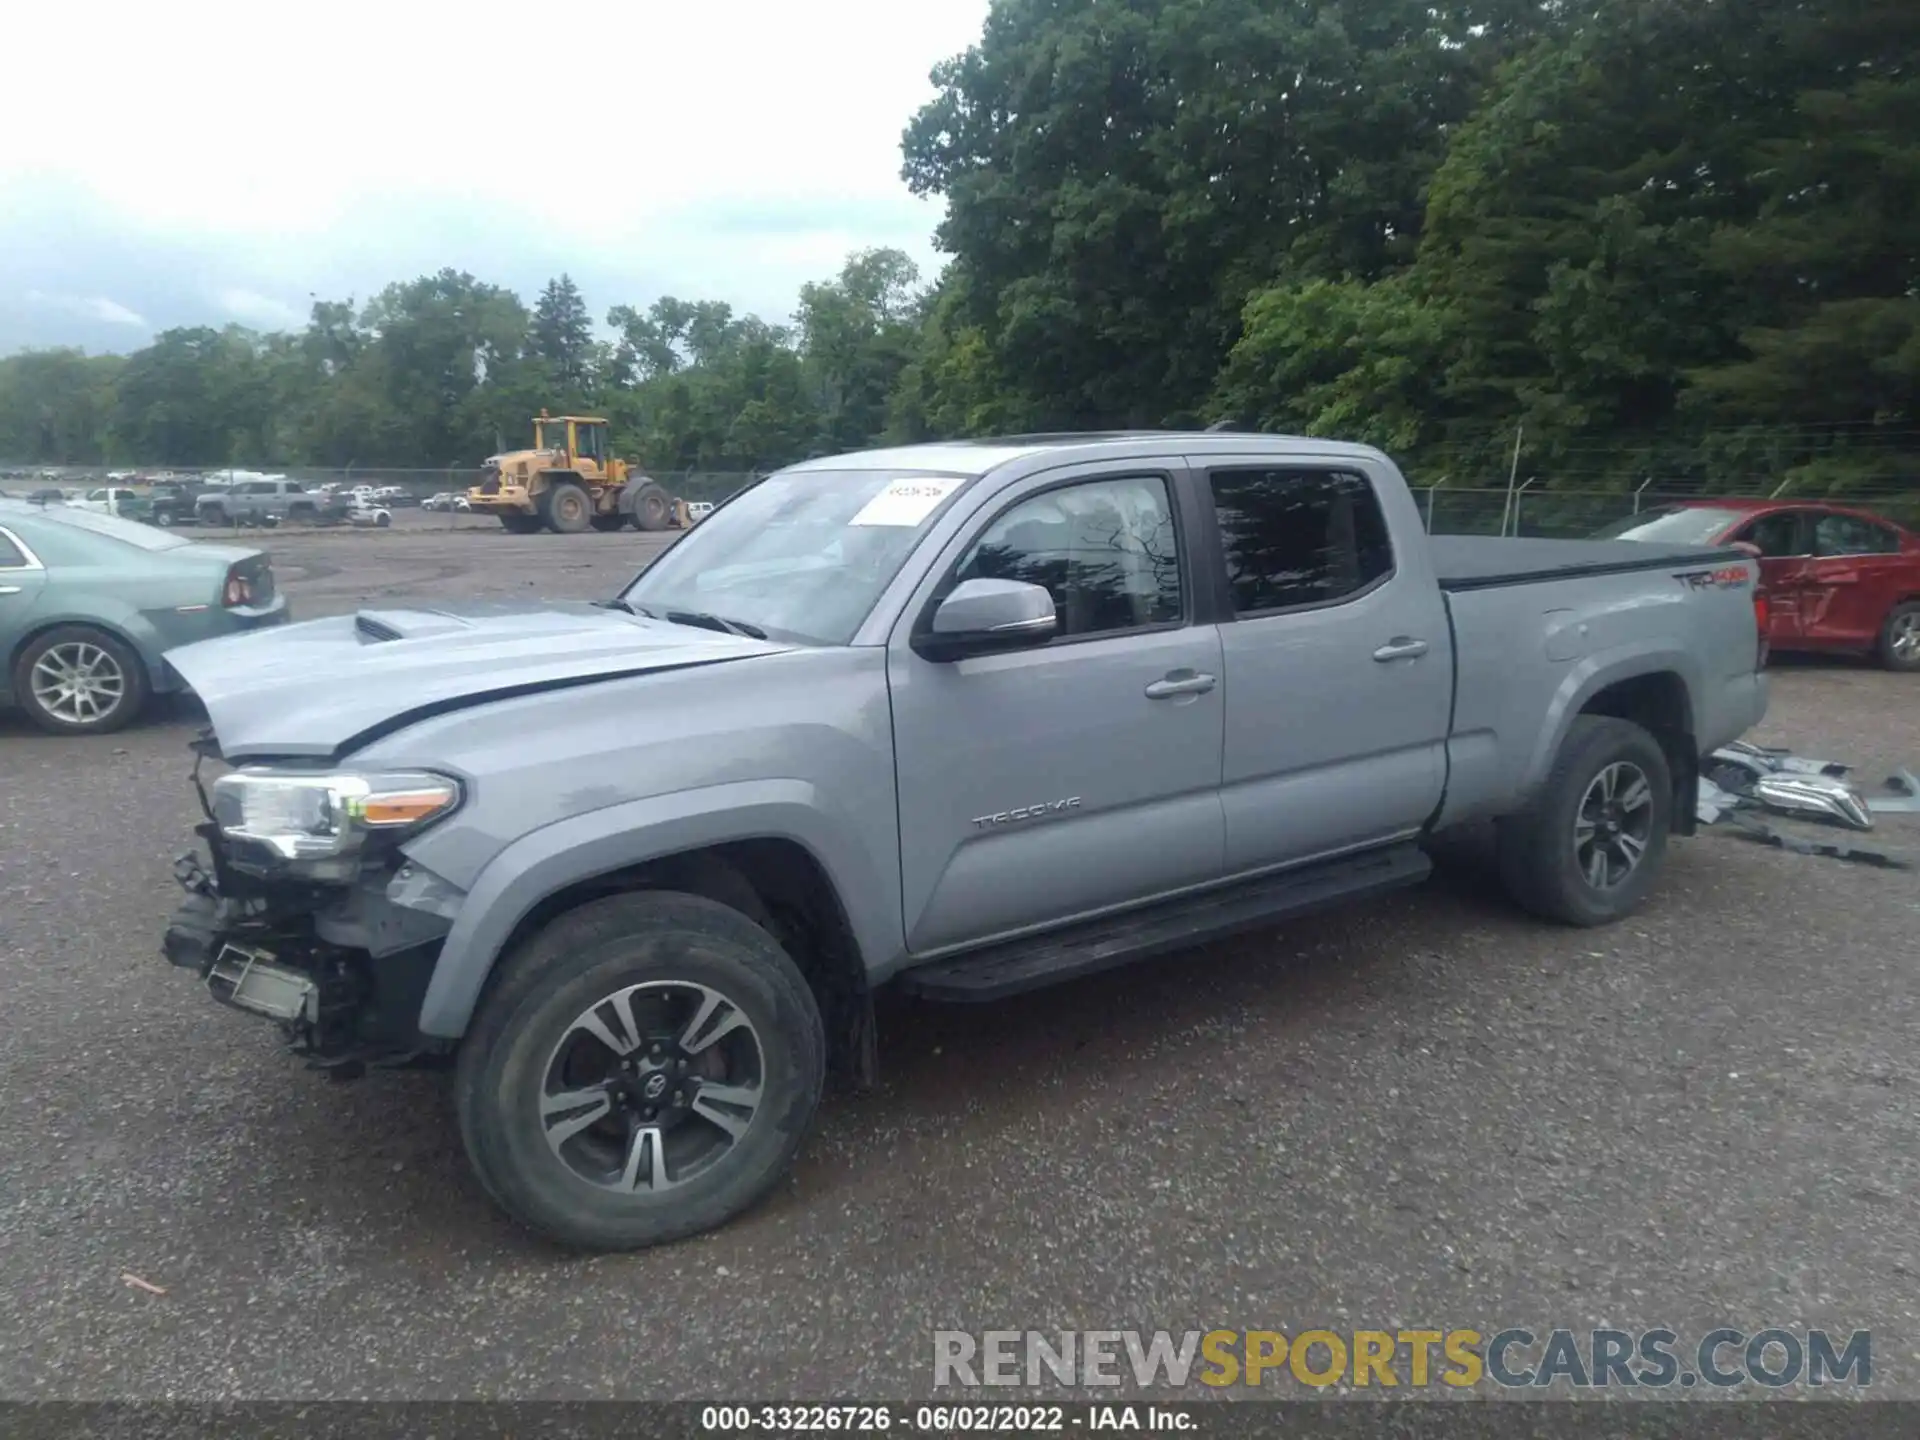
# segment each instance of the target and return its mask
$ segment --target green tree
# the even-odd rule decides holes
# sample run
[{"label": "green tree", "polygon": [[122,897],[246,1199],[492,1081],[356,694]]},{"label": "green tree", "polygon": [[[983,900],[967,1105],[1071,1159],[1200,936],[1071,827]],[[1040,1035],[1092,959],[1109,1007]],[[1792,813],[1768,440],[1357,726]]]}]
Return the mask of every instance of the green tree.
[{"label": "green tree", "polygon": [[591,318],[578,286],[564,273],[546,286],[533,309],[528,348],[532,355],[542,361],[557,392],[553,402],[569,409],[590,404],[595,381],[595,345]]}]

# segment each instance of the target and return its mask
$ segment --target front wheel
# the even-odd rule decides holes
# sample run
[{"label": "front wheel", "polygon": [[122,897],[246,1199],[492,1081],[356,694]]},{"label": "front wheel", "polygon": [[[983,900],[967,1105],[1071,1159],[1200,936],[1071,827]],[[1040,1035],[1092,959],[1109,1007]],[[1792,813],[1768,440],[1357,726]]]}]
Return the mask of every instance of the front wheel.
[{"label": "front wheel", "polygon": [[735,910],[705,898],[670,892],[645,892],[605,898],[562,915],[511,956],[461,1049],[455,1096],[465,1148],[484,1188],[502,1207],[530,1228],[562,1244],[597,1250],[628,1250],[665,1242],[717,1227],[764,1196],[786,1172],[808,1129],[824,1085],[826,1037],[817,1004],[802,975],[771,935]]},{"label": "front wheel", "polygon": [[173,512],[168,509],[157,509],[154,513],[153,518],[154,524],[160,528],[170,528],[175,524]]},{"label": "front wheel", "polygon": [[584,489],[579,484],[563,481],[552,484],[542,498],[540,505],[546,523],[555,533],[568,534],[583,533],[589,528],[593,514],[592,503]]},{"label": "front wheel", "polygon": [[1674,797],[1670,766],[1656,738],[1637,724],[1610,717],[1582,715],[1574,720],[1546,782],[1525,810],[1499,822],[1498,855],[1501,876],[1510,895],[1524,908],[1544,918],[1585,928],[1622,919],[1641,904],[1662,862],[1671,825]]},{"label": "front wheel", "polygon": [[1879,659],[1887,669],[1905,672],[1920,671],[1920,601],[1907,601],[1894,606],[1883,624],[1878,647]]}]

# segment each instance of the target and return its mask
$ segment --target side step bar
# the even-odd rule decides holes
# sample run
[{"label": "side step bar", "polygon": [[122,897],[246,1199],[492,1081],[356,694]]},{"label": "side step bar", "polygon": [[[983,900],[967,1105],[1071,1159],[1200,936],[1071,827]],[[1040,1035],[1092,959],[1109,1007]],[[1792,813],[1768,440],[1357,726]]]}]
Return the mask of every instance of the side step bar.
[{"label": "side step bar", "polygon": [[1431,873],[1431,861],[1417,845],[1409,843],[1247,881],[1040,935],[1003,943],[908,970],[899,981],[907,992],[931,999],[967,1002],[988,1001],[1106,970],[1138,960],[1422,881]]}]

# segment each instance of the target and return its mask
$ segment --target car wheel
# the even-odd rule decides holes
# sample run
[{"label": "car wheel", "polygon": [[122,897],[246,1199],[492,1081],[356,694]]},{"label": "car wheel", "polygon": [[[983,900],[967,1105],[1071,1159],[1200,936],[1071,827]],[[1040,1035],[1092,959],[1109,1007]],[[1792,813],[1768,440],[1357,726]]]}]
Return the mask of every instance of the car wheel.
[{"label": "car wheel", "polygon": [[1892,609],[1882,627],[1878,648],[1879,659],[1886,669],[1905,672],[1920,671],[1920,601],[1905,601]]},{"label": "car wheel", "polygon": [[32,640],[19,656],[13,679],[15,698],[29,718],[42,729],[55,734],[102,734],[119,730],[135,718],[145,704],[149,688],[144,666],[130,647],[115,636],[90,626],[59,626]]},{"label": "car wheel", "polygon": [[392,517],[388,512],[382,511],[376,517],[375,524],[380,528],[386,528],[390,526],[392,522]]},{"label": "car wheel", "polygon": [[1620,718],[1576,716],[1547,779],[1526,810],[1499,822],[1497,844],[1499,868],[1508,892],[1522,907],[1544,918],[1575,926],[1600,926],[1623,918],[1641,904],[1663,860],[1671,824],[1674,795],[1669,763],[1656,738],[1643,728]]},{"label": "car wheel", "polygon": [[672,892],[641,892],[602,899],[560,916],[510,956],[461,1049],[454,1088],[463,1142],[482,1185],[501,1206],[528,1227],[564,1245],[624,1251],[665,1242],[717,1227],[765,1195],[786,1172],[810,1125],[825,1081],[825,1035],[819,1010],[805,979],[771,935],[736,910],[709,899]]},{"label": "car wheel", "polygon": [[224,527],[230,524],[229,518],[224,508],[218,505],[205,507],[198,512],[200,518],[205,524]]},{"label": "car wheel", "polygon": [[161,528],[171,528],[175,523],[173,513],[166,509],[157,509],[153,516],[154,524]]}]

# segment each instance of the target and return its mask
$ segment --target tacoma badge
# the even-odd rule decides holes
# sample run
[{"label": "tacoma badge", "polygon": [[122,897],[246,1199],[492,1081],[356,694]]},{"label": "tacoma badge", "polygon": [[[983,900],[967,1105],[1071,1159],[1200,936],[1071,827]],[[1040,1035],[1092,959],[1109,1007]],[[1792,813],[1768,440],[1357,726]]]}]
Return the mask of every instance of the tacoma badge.
[{"label": "tacoma badge", "polygon": [[1066,812],[1081,807],[1082,799],[1077,796],[1063,799],[1010,809],[1006,811],[974,818],[971,823],[979,830],[1021,821],[1046,817]]}]

